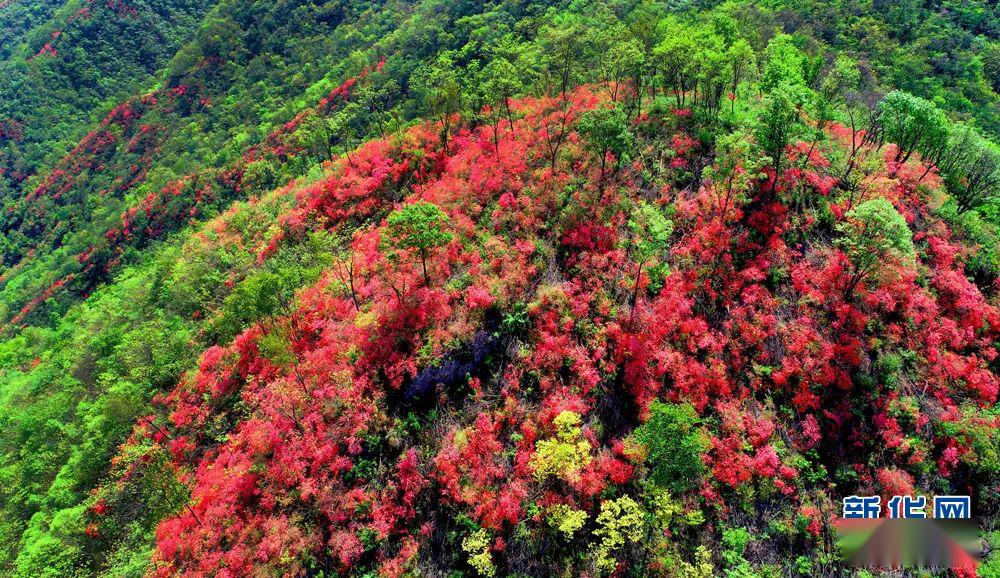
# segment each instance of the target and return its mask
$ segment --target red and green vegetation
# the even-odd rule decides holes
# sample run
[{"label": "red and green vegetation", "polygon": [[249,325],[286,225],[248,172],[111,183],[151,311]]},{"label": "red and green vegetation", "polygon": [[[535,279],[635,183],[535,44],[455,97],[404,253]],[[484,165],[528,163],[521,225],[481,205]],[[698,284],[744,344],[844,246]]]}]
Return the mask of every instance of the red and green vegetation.
[{"label": "red and green vegetation", "polygon": [[661,576],[681,578],[879,575],[844,567],[831,529],[845,495],[970,494],[990,547],[980,566],[911,575],[1000,576],[1000,408],[998,404],[1000,136],[1000,10],[989,2],[576,2],[70,1],[0,1],[0,131],[0,576]]}]

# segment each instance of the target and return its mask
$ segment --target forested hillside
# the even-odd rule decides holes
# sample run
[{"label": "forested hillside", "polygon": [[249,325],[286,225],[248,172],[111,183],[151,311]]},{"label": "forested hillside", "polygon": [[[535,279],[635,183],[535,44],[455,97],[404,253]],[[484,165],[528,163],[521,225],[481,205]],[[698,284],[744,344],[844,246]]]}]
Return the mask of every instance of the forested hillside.
[{"label": "forested hillside", "polygon": [[848,495],[970,495],[987,544],[979,567],[903,573],[907,576],[1000,576],[1000,411],[998,397],[1000,170],[1000,9],[989,1],[629,1],[0,0],[0,576],[663,576],[685,578],[881,575],[843,565],[832,525]]}]

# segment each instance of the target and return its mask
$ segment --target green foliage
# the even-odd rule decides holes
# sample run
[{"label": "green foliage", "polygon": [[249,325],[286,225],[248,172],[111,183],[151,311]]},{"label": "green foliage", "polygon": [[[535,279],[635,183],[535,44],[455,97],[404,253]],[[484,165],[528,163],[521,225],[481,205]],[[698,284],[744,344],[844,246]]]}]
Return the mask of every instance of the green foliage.
[{"label": "green foliage", "polygon": [[806,58],[800,49],[796,46],[792,37],[785,34],[779,34],[769,42],[765,52],[765,64],[762,74],[760,85],[762,90],[769,93],[777,92],[783,85],[805,87],[805,72]]},{"label": "green foliage", "polygon": [[882,129],[886,140],[898,146],[896,161],[906,162],[914,152],[931,150],[947,140],[948,132],[947,118],[934,104],[922,98],[900,91],[893,91],[885,97],[880,105]]},{"label": "green foliage", "polygon": [[661,22],[660,26],[670,31],[654,49],[654,54],[657,60],[657,65],[675,93],[678,108],[684,105],[685,91],[692,85],[691,73],[697,49],[697,40],[695,30],[688,26],[684,26],[672,18]]},{"label": "green foliage", "polygon": [[599,36],[594,43],[607,48],[599,53],[598,61],[605,81],[610,84],[612,95],[612,101],[617,101],[620,95],[624,90],[623,82],[640,74],[645,58],[643,48],[637,39],[631,38],[623,26],[594,30]]},{"label": "green foliage", "polygon": [[[123,450],[122,463],[142,463],[117,495],[130,519],[106,524],[113,535],[95,541],[85,534],[94,487],[121,474],[109,461],[151,407],[150,399],[174,386],[197,362],[195,353],[293,306],[297,290],[322,276],[343,248],[322,234],[299,235],[299,222],[283,220],[296,191],[271,192],[294,178],[322,177],[339,154],[352,164],[355,146],[377,133],[395,146],[406,123],[427,117],[440,123],[441,150],[448,151],[452,136],[484,119],[494,127],[494,143],[521,112],[510,101],[526,93],[555,96],[551,109],[578,113],[567,93],[580,83],[606,84],[613,104],[581,114],[567,148],[584,146],[601,159],[601,187],[610,153],[631,199],[598,212],[632,243],[628,257],[648,269],[653,291],[667,278],[673,211],[638,198],[689,201],[703,190],[715,192],[722,216],[744,207],[768,164],[781,173],[786,148],[801,137],[838,160],[825,130],[850,107],[863,109],[889,88],[873,133],[899,145],[896,161],[920,158],[937,166],[953,201],[940,210],[975,250],[958,258],[982,288],[997,279],[996,233],[1000,154],[986,136],[1000,134],[1000,64],[995,9],[981,2],[901,3],[786,2],[640,2],[411,2],[399,3],[132,1],[136,16],[114,11],[121,3],[87,3],[95,14],[71,18],[81,2],[0,2],[0,255],[0,312],[4,325],[0,349],[0,576],[141,576],[147,572],[155,524],[187,503],[189,488],[172,474],[165,450],[143,445]],[[632,439],[644,448],[649,478],[627,482],[649,511],[627,496],[602,502],[597,516],[583,505],[532,506],[540,517],[517,526],[515,552],[529,551],[532,524],[547,523],[568,548],[593,526],[592,554],[599,573],[611,572],[653,525],[657,540],[673,523],[677,551],[692,552],[694,528],[702,539],[721,528],[720,572],[703,545],[670,570],[684,577],[749,576],[748,530],[719,526],[716,512],[693,505],[690,493],[705,473],[702,456],[710,447],[692,407],[656,402]],[[857,205],[837,228],[856,283],[885,271],[884,262],[913,263],[914,249],[909,226],[888,201],[878,199]],[[580,415],[566,410],[556,417],[554,436],[536,440],[528,465],[546,492],[580,485],[605,458],[583,437]],[[427,259],[453,239],[448,214],[429,202],[403,205],[386,216],[385,247],[418,255],[428,285]],[[136,119],[158,136],[148,155],[127,153],[137,133],[113,125],[107,136],[114,146],[75,165],[55,165],[117,103],[152,90],[162,104]],[[142,201],[181,176],[190,192],[206,173],[240,163],[242,178],[238,190],[205,189],[204,201],[177,214],[162,232],[144,226]],[[962,473],[986,477],[999,468],[1000,443],[980,408],[969,406],[951,423],[932,423],[936,434],[963,440]],[[669,137],[674,130],[700,139],[683,182],[624,166],[665,149],[639,136]],[[480,576],[498,575],[508,555],[492,557],[493,537],[510,538],[506,529],[482,529],[468,517],[455,518],[468,533],[460,544],[470,566]],[[519,356],[528,354],[536,319],[528,295],[514,295],[498,330]],[[886,349],[858,381],[877,379],[893,390],[910,387],[916,353]],[[136,208],[136,244],[107,249],[114,256],[87,270],[79,258],[122,224],[122,213]],[[282,368],[295,363],[294,349],[283,326],[265,322],[259,354]],[[348,102],[333,99],[328,112],[298,116],[384,54],[384,69],[351,86]],[[373,482],[391,455],[367,447],[350,474]],[[18,323],[7,324],[26,303],[73,272],[77,280]],[[805,485],[819,486],[831,478],[819,458],[792,457]],[[402,437],[425,438],[438,430],[411,411],[396,429]],[[28,198],[27,192],[65,169],[75,179],[71,187]],[[252,196],[254,203],[233,205],[229,231],[204,224],[237,199]],[[379,211],[357,223],[323,222],[346,236],[386,215]],[[594,296],[609,318],[620,314],[613,287]],[[805,555],[784,563],[812,576],[821,563]],[[366,561],[381,538],[368,528],[361,533]],[[264,261],[257,254],[279,231],[284,242]],[[934,476],[927,446],[908,443],[927,461],[914,467]],[[858,485],[858,471],[837,469],[838,484]],[[444,290],[467,289],[472,275],[461,272]],[[212,424],[205,436],[217,443],[227,424]],[[497,460],[524,456],[507,441]],[[420,363],[437,356],[440,344],[427,342]],[[598,440],[616,425],[593,419]],[[572,336],[588,348],[592,326]],[[531,396],[548,386],[529,374]],[[393,194],[407,194],[419,186],[407,179]],[[516,184],[525,196],[540,182]],[[854,195],[849,181],[835,194]],[[422,159],[438,171],[433,152]],[[268,146],[287,129],[282,146]],[[546,274],[562,276],[557,262]]]},{"label": "green foliage", "polygon": [[222,342],[230,339],[251,321],[264,318],[276,312],[279,306],[285,303],[282,280],[278,275],[268,272],[261,272],[251,276],[239,284],[233,292],[224,299],[222,310],[222,316],[214,325],[214,329],[223,337]]},{"label": "green foliage", "polygon": [[596,519],[596,527],[593,533],[597,540],[592,548],[592,554],[595,566],[600,573],[604,574],[609,573],[617,566],[618,560],[613,555],[628,543],[635,543],[642,539],[644,531],[644,524],[641,508],[630,496],[622,496],[614,500],[609,500],[602,502],[600,512]]},{"label": "green foliage", "polygon": [[689,404],[671,404],[654,401],[649,408],[649,419],[634,432],[634,440],[645,448],[647,464],[650,470],[649,480],[676,493],[684,492],[696,486],[700,477],[704,472],[702,455],[708,448],[708,441],[702,432],[698,430],[699,420],[694,408]]},{"label": "green foliage", "polygon": [[693,563],[682,560],[679,567],[679,575],[683,578],[710,578],[714,576],[715,569],[711,561],[711,553],[705,546],[699,545],[696,549]]},{"label": "green foliage", "polygon": [[443,230],[448,221],[447,215],[436,205],[422,201],[409,204],[391,213],[387,219],[387,226],[389,241],[399,250],[416,249],[420,257],[425,282],[429,284],[429,278],[426,266],[427,257],[431,251],[446,244],[452,240],[452,234]]},{"label": "green foliage", "polygon": [[[992,475],[1000,469],[1000,431],[981,422],[977,422],[975,409],[970,407],[964,407],[959,415],[959,419],[953,422],[944,422],[939,425],[939,429],[947,435],[965,438],[972,451],[962,455],[962,460],[974,471],[988,475]],[[997,411],[993,411],[989,415],[995,415]]]},{"label": "green foliage", "polygon": [[496,575],[496,568],[493,562],[490,550],[490,539],[486,529],[479,529],[465,537],[462,542],[462,550],[468,554],[468,564],[473,567],[479,576],[492,577]]},{"label": "green foliage", "polygon": [[175,2],[140,0],[130,3],[134,12],[116,9],[114,4],[101,3],[87,7],[87,17],[73,15],[84,5],[76,2],[41,1],[5,3],[0,11],[0,93],[0,125],[9,119],[17,120],[19,138],[0,137],[0,192],[30,190],[15,175],[30,175],[50,164],[75,145],[108,110],[134,93],[144,92],[154,80],[154,73],[166,63],[197,27],[198,22],[215,3],[210,0],[186,0]]},{"label": "green foliage", "polygon": [[86,508],[82,505],[74,508],[60,511],[49,519],[41,514],[36,514],[32,519],[24,535],[25,548],[20,552],[13,576],[17,578],[27,578],[37,576],[52,578],[69,575],[74,575],[83,555],[84,525],[83,517]]},{"label": "green foliage", "polygon": [[[639,276],[647,262],[652,259],[661,259],[666,253],[670,236],[673,230],[673,223],[665,217],[661,210],[644,201],[640,201],[636,206],[628,222],[628,226],[634,238],[633,245],[636,260],[639,264],[634,288],[633,302],[637,301],[639,285]],[[655,288],[662,284],[662,281],[669,272],[669,267],[664,260],[648,270],[651,280],[650,285]]]},{"label": "green foliage", "polygon": [[501,56],[493,59],[482,70],[479,85],[482,92],[482,99],[491,107],[492,116],[495,124],[499,124],[501,118],[506,117],[508,121],[512,122],[513,116],[510,106],[510,100],[524,89],[520,70],[505,57]]},{"label": "green foliage", "polygon": [[881,263],[896,261],[903,263],[912,262],[915,257],[911,231],[905,219],[888,200],[878,198],[862,203],[848,212],[845,221],[837,225],[837,230],[843,235],[836,242],[842,248],[853,266],[852,280],[848,290],[848,294],[863,280],[869,277]]},{"label": "green foliage", "polygon": [[453,116],[461,110],[463,103],[464,92],[459,71],[451,54],[447,52],[443,52],[432,65],[424,67],[416,73],[414,83],[422,95],[424,108],[440,120],[442,125],[441,134],[443,149],[447,151]]},{"label": "green foliage", "polygon": [[744,202],[747,192],[763,175],[762,170],[766,165],[767,159],[762,158],[750,135],[741,130],[718,136],[715,143],[716,155],[715,163],[706,169],[705,175],[716,184],[719,196],[723,199],[719,211],[724,213]]},{"label": "green foliage", "polygon": [[548,516],[548,524],[559,531],[567,540],[572,538],[575,533],[583,527],[588,517],[587,512],[574,509],[564,504],[558,504],[549,509]]},{"label": "green foliage", "polygon": [[952,130],[937,163],[943,176],[948,191],[955,201],[959,212],[980,208],[996,201],[1000,196],[1000,148],[994,143],[984,138],[973,128],[961,125]]},{"label": "green foliage", "polygon": [[821,132],[827,122],[836,118],[840,107],[845,103],[847,96],[855,93],[861,85],[861,72],[856,60],[843,54],[838,54],[832,66],[823,79],[819,89],[816,93],[815,114],[817,122],[817,129]]},{"label": "green foliage", "polygon": [[956,227],[964,233],[976,246],[975,252],[971,255],[966,263],[966,269],[979,280],[988,281],[1000,277],[1000,237],[996,228],[991,223],[998,221],[991,216],[988,220],[975,211],[968,211],[955,216]]},{"label": "green foliage", "polygon": [[743,556],[748,545],[752,540],[750,532],[744,528],[725,528],[722,532],[722,551],[721,555],[726,571],[727,578],[748,578],[755,575],[749,563]]},{"label": "green foliage", "polygon": [[801,82],[783,82],[767,93],[757,116],[755,126],[755,135],[758,143],[772,161],[772,165],[778,172],[782,167],[782,160],[785,148],[802,129],[801,119],[803,106],[810,100],[809,91]]},{"label": "green foliage", "polygon": [[642,201],[637,204],[628,223],[629,228],[635,236],[635,248],[637,259],[640,263],[661,255],[666,250],[669,238],[673,230],[673,223],[665,217],[662,211],[648,203]]},{"label": "green foliage", "polygon": [[618,107],[600,108],[584,113],[578,124],[578,131],[586,137],[587,146],[600,157],[602,181],[605,172],[608,153],[614,156],[614,165],[616,169],[628,160],[628,154],[632,151],[634,143],[634,137],[629,128],[628,119],[623,111]]},{"label": "green foliage", "polygon": [[1000,578],[1000,531],[994,531],[989,533],[984,537],[990,547],[991,554],[985,558],[977,569],[977,575],[981,578]]},{"label": "green foliage", "polygon": [[814,565],[812,560],[806,556],[798,556],[795,561],[795,567],[800,576],[814,576]]},{"label": "green foliage", "polygon": [[579,481],[581,469],[590,462],[590,443],[581,436],[580,415],[570,411],[563,411],[553,420],[557,430],[554,438],[540,440],[536,444],[536,450],[531,461],[536,479],[542,481],[551,476],[570,482]]},{"label": "green foliage", "polygon": [[425,202],[417,202],[406,206],[390,214],[387,220],[388,230],[391,238],[398,248],[405,249],[416,249],[425,252],[448,243],[452,237],[450,233],[444,232],[441,228],[447,221],[447,215],[436,205]]}]

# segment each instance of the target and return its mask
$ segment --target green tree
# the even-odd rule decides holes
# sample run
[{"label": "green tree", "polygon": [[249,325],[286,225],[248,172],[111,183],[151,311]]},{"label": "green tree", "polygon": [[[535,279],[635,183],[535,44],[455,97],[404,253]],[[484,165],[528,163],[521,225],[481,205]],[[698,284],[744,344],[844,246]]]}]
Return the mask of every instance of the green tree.
[{"label": "green tree", "polygon": [[950,138],[935,159],[948,191],[955,200],[959,212],[978,208],[997,198],[1000,193],[1000,147],[983,137],[975,128],[960,124],[952,130]]},{"label": "green tree", "polygon": [[714,118],[721,107],[721,102],[726,90],[730,83],[729,55],[722,38],[710,27],[703,27],[698,30],[696,41],[698,50],[692,63],[692,70],[694,79],[693,94],[695,105],[701,109],[710,118]]},{"label": "green tree", "polygon": [[611,92],[611,98],[613,102],[617,102],[621,91],[621,84],[631,78],[639,78],[639,72],[644,63],[645,57],[642,46],[638,40],[629,37],[629,31],[621,24],[608,29],[599,31],[597,44],[603,48],[599,53],[598,59],[603,79]]},{"label": "green tree", "polygon": [[538,34],[538,41],[542,48],[542,58],[549,78],[555,81],[561,95],[565,98],[569,89],[577,83],[585,66],[591,59],[592,53],[591,36],[587,34],[587,28],[578,16],[567,13],[557,13],[550,23],[542,27]]},{"label": "green tree", "polygon": [[989,44],[983,51],[983,72],[986,79],[990,84],[994,91],[1000,93],[1000,42],[994,41]]},{"label": "green tree", "polygon": [[673,223],[663,215],[662,211],[644,201],[638,203],[628,224],[634,238],[633,247],[638,267],[633,287],[633,303],[637,302],[640,281],[642,270],[646,262],[661,255],[666,249],[669,238],[673,230]]},{"label": "green tree", "polygon": [[852,269],[846,292],[847,299],[851,297],[858,284],[869,277],[885,264],[913,262],[915,256],[912,234],[904,218],[887,199],[878,198],[862,203],[847,213],[845,221],[836,226],[842,236],[837,242],[849,259]]},{"label": "green tree", "polygon": [[708,440],[699,428],[699,419],[694,407],[689,404],[672,404],[655,401],[649,407],[649,419],[634,431],[634,441],[644,447],[646,454],[646,463],[649,469],[649,479],[657,486],[668,489],[675,494],[687,491],[697,486],[699,477],[705,472],[701,456],[709,449]]},{"label": "green tree", "polygon": [[448,52],[442,52],[432,65],[422,67],[415,74],[414,82],[422,96],[424,106],[427,111],[441,123],[441,132],[442,150],[447,152],[454,116],[461,111],[463,104],[463,87],[460,74],[455,64],[453,56]]},{"label": "green tree", "polygon": [[831,68],[821,82],[820,87],[815,93],[814,101],[815,105],[815,135],[811,143],[810,154],[823,135],[823,131],[829,122],[834,119],[838,111],[844,105],[846,96],[849,92],[858,88],[861,79],[860,70],[856,61],[846,55],[838,55]]},{"label": "green tree", "polygon": [[770,158],[775,171],[775,181],[780,173],[783,154],[792,137],[801,130],[801,115],[803,106],[809,99],[809,90],[799,84],[784,83],[777,86],[765,97],[757,118],[755,134],[758,143]]},{"label": "green tree", "polygon": [[686,94],[692,87],[694,83],[694,70],[693,66],[698,49],[698,45],[694,30],[690,27],[679,24],[673,17],[660,24],[669,30],[669,34],[653,49],[654,57],[662,79],[664,95],[674,94],[676,106],[680,109],[684,107],[686,100]]},{"label": "green tree", "polygon": [[615,168],[619,167],[632,149],[634,144],[634,136],[630,130],[628,119],[623,111],[618,106],[610,108],[599,108],[585,113],[581,118],[578,125],[578,130],[586,139],[586,145],[591,151],[600,156],[600,173],[599,186],[603,189],[608,152],[615,156]]},{"label": "green tree", "polygon": [[870,82],[863,76],[856,89],[846,91],[842,109],[846,117],[851,133],[851,141],[845,164],[844,172],[840,179],[843,186],[853,191],[854,187],[850,177],[857,165],[859,154],[864,147],[876,144],[880,137],[880,127],[879,96],[873,89]]},{"label": "green tree", "polygon": [[366,122],[363,118],[361,105],[353,101],[347,103],[329,118],[324,120],[328,131],[328,138],[336,142],[337,149],[342,150],[346,156],[349,164],[353,165],[353,160],[350,152],[359,145],[364,134]]},{"label": "green tree", "polygon": [[356,100],[368,112],[378,128],[380,136],[384,138],[387,131],[387,126],[392,117],[393,106],[400,98],[400,89],[396,80],[384,74],[369,75],[370,81],[362,84],[357,91]]},{"label": "green tree", "polygon": [[770,92],[777,90],[779,86],[785,84],[799,86],[805,86],[805,69],[806,57],[799,48],[795,45],[791,36],[784,34],[777,34],[768,44],[765,51],[765,62],[760,85],[761,91]]},{"label": "green tree", "polygon": [[740,85],[744,82],[754,79],[758,73],[755,54],[753,49],[747,41],[741,38],[737,40],[728,48],[726,60],[729,89],[732,94],[731,111],[735,111],[735,104]]},{"label": "green tree", "polygon": [[765,165],[766,159],[761,156],[750,135],[743,131],[737,131],[732,133],[718,136],[715,145],[716,158],[712,166],[708,167],[705,174],[712,180],[712,188],[718,200],[718,215],[725,217],[733,205],[745,201],[746,193],[752,184],[760,180],[762,176],[761,170]]},{"label": "green tree", "polygon": [[523,85],[517,69],[506,57],[497,57],[489,62],[481,72],[479,85],[483,94],[483,99],[490,107],[487,118],[493,131],[495,148],[499,154],[499,126],[504,116],[508,121],[510,130],[513,130],[513,119],[509,101],[523,89]]},{"label": "green tree", "polygon": [[222,309],[222,315],[215,323],[214,328],[223,342],[231,338],[250,323],[276,313],[290,295],[280,276],[270,272],[261,272],[252,275],[239,284],[225,300]]},{"label": "green tree", "polygon": [[448,216],[436,205],[423,201],[419,201],[392,212],[387,219],[387,236],[396,248],[402,250],[414,249],[419,253],[425,284],[430,285],[426,262],[427,258],[431,251],[444,245],[452,240],[452,234],[443,230],[443,226],[448,222]]},{"label": "green tree", "polygon": [[906,162],[914,152],[932,150],[948,138],[948,124],[945,115],[932,103],[924,99],[902,91],[894,91],[886,95],[879,107],[880,111],[883,136],[886,141],[895,143],[898,148],[895,158],[895,162]]}]

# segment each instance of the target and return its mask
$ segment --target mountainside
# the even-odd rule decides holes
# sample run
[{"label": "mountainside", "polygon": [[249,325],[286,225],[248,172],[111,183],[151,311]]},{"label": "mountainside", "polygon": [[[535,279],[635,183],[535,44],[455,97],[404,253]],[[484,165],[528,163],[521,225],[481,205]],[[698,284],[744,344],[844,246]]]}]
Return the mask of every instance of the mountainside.
[{"label": "mountainside", "polygon": [[843,566],[832,529],[847,495],[970,495],[988,546],[980,566],[902,575],[1000,576],[1000,408],[997,228],[1000,224],[1000,9],[988,2],[693,2],[181,1],[0,1],[0,508],[0,576],[608,576],[737,577],[879,575]]}]

